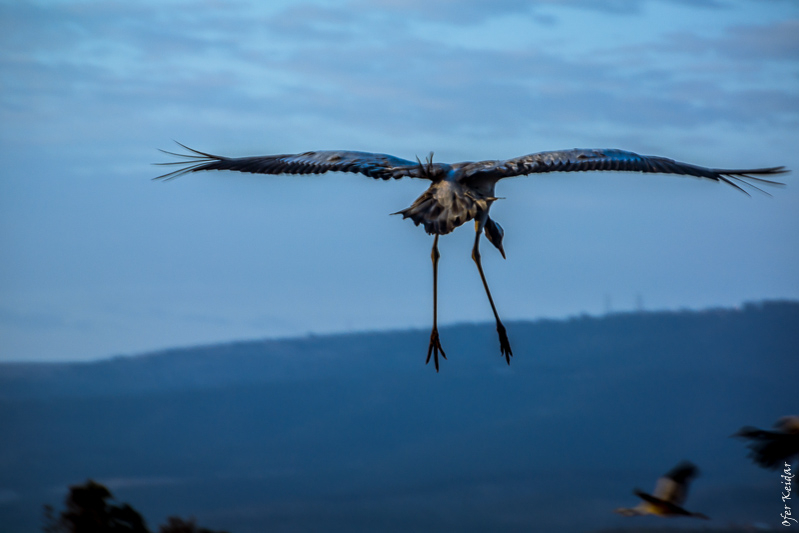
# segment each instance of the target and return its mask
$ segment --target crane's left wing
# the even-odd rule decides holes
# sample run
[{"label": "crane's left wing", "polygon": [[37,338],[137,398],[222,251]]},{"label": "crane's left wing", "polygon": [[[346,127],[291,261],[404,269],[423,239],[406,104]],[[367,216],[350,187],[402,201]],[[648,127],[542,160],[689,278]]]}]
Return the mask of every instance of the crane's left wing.
[{"label": "crane's left wing", "polygon": [[677,505],[682,505],[686,499],[689,483],[700,473],[694,464],[685,461],[675,467],[662,477],[658,479],[654,493],[654,496]]},{"label": "crane's left wing", "polygon": [[403,177],[425,178],[426,174],[420,163],[402,159],[390,155],[355,151],[313,151],[304,153],[231,158],[198,151],[177,143],[191,153],[181,154],[160,150],[165,153],[183,158],[182,161],[155,164],[162,165],[181,165],[177,170],[154,178],[168,180],[192,172],[208,170],[228,170],[260,174],[319,174],[333,171],[359,173],[374,178],[385,179],[399,179]]},{"label": "crane's left wing", "polygon": [[755,169],[711,169],[656,156],[644,156],[631,152],[614,149],[574,149],[558,151],[540,152],[506,160],[472,162],[452,165],[461,172],[461,181],[475,183],[487,181],[497,181],[504,178],[538,173],[592,171],[627,171],[684,175],[724,182],[746,193],[738,183],[742,183],[759,190],[751,181],[773,185],[784,184],[755,176],[780,174],[788,171],[783,167],[774,167]]}]

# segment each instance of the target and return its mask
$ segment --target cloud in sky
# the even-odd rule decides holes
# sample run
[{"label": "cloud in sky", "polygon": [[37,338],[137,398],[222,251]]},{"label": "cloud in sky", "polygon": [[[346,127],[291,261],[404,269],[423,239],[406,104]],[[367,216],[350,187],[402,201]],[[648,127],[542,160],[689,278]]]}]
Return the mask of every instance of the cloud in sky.
[{"label": "cloud in sky", "polygon": [[[667,31],[634,49],[601,50],[601,44],[586,43],[581,54],[560,53],[557,47],[524,46],[505,49],[474,49],[438,38],[435,32],[413,32],[414,16],[422,5],[375,2],[357,4],[361,9],[333,4],[288,5],[281,11],[263,12],[246,3],[233,10],[226,4],[202,3],[186,9],[148,4],[123,5],[87,2],[44,7],[26,4],[4,8],[13,24],[6,36],[4,68],[7,73],[5,118],[33,126],[29,139],[49,139],[57,130],[42,138],[39,123],[20,120],[26,112],[54,124],[67,101],[86,115],[123,115],[135,106],[133,121],[180,113],[198,125],[216,121],[216,128],[262,130],[271,126],[253,117],[272,116],[275,127],[305,116],[350,124],[389,135],[415,128],[441,134],[452,130],[494,135],[532,130],[544,136],[551,124],[562,122],[612,122],[629,128],[654,123],[681,128],[711,122],[796,121],[797,102],[795,82],[775,88],[756,61],[777,63],[782,71],[797,73],[796,39],[790,39],[796,20],[727,28],[715,38]],[[489,9],[480,1],[457,11],[474,12],[475,25],[502,14],[530,11],[529,2],[505,2]],[[750,81],[740,88],[715,75],[722,69],[736,70]],[[432,12],[456,10],[452,2],[425,3]],[[642,2],[619,2],[619,11],[640,11]],[[96,121],[90,121],[99,138],[108,135]],[[576,7],[596,7],[595,3],[575,2]],[[774,102],[788,113],[773,114]],[[69,121],[69,130],[81,126]],[[702,63],[712,63],[713,73]],[[704,62],[702,54],[714,54]]]},{"label": "cloud in sky", "polygon": [[[173,138],[201,149],[233,155],[343,148],[389,152],[408,159],[434,150],[440,159],[504,158],[544,149],[611,145],[714,165],[799,165],[793,154],[799,128],[799,7],[793,2],[686,2],[662,0],[621,0],[614,2],[405,2],[354,0],[350,2],[0,2],[0,152],[7,175],[0,196],[0,237],[10,259],[0,266],[1,323],[15,340],[13,359],[51,354],[60,339],[67,357],[84,357],[219,339],[359,328],[425,326],[429,314],[417,312],[428,293],[427,237],[386,214],[402,208],[421,192],[418,183],[373,183],[356,176],[269,180],[219,175],[188,177],[164,187],[148,181],[160,169],[149,166]],[[622,291],[636,275],[648,301],[660,306],[735,303],[745,298],[799,296],[797,275],[789,273],[796,242],[784,230],[786,213],[796,213],[793,189],[781,190],[772,204],[744,203],[713,191],[688,214],[691,202],[656,179],[645,183],[610,177],[588,181],[562,176],[501,185],[509,200],[496,206],[513,245],[512,261],[486,266],[503,314],[510,318],[561,315],[588,309],[608,291]],[[680,224],[709,225],[700,214],[715,213],[704,244],[672,241],[675,257],[707,248],[706,269],[685,259],[666,273],[629,249],[630,235],[610,238],[631,225],[624,215],[659,190],[663,213],[680,212]],[[445,282],[474,289],[467,294],[450,294],[442,314],[452,321],[487,319],[468,253],[460,254]],[[51,326],[52,341],[27,341],[23,321],[41,317]],[[743,280],[754,256],[773,260],[774,279]],[[641,273],[647,269],[686,288],[662,288]],[[470,231],[462,230],[446,240],[468,250]],[[750,248],[743,258],[738,244],[725,237],[731,227]],[[497,296],[526,293],[536,305]],[[746,209],[748,227],[740,228],[738,209]],[[87,326],[101,342],[88,347]],[[649,204],[638,216],[645,220],[656,208]],[[730,285],[712,272],[724,269]],[[662,218],[649,231],[665,231]]]},{"label": "cloud in sky", "polygon": [[[479,0],[442,0],[434,2],[422,0],[357,0],[348,4],[353,7],[428,20],[443,21],[452,24],[470,24],[505,15],[531,16],[543,9],[555,8],[569,14],[567,8],[613,14],[634,16],[640,14],[647,4],[655,3],[651,0],[501,0],[489,3]],[[725,3],[715,0],[659,0],[664,3],[683,4],[690,4],[692,8],[723,8]]]},{"label": "cloud in sky", "polygon": [[799,40],[795,37],[799,31],[799,19],[776,21],[771,24],[733,26],[725,29],[720,37],[713,38],[692,34],[679,33],[668,36],[666,45],[660,47],[661,51],[687,54],[712,53],[719,57],[723,57],[738,64],[766,62],[786,63],[795,65],[799,52]]}]

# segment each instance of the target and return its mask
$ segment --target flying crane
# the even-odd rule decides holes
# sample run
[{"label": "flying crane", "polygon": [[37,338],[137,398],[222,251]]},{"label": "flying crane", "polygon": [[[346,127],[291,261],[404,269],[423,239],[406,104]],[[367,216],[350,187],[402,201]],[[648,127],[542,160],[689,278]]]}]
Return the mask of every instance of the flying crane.
[{"label": "flying crane", "polygon": [[343,172],[358,173],[377,179],[417,178],[431,182],[429,187],[411,206],[396,213],[410,219],[434,237],[431,256],[433,265],[433,321],[426,362],[433,356],[435,369],[439,371],[439,354],[446,359],[437,328],[438,239],[467,222],[474,220],[476,233],[471,255],[477,267],[495,319],[501,353],[509,365],[512,351],[505,327],[500,319],[482,267],[479,246],[481,233],[505,257],[503,243],[504,229],[489,216],[490,207],[496,199],[495,186],[502,178],[556,172],[599,171],[625,171],[682,175],[723,182],[747,194],[742,184],[760,190],[753,182],[777,185],[782,183],[759,177],[785,173],[784,166],[754,169],[713,169],[675,161],[664,157],[644,156],[618,149],[580,149],[540,152],[505,160],[448,163],[432,162],[432,152],[425,162],[405,160],[391,155],[353,151],[311,151],[302,153],[231,158],[198,151],[177,143],[190,152],[185,154],[161,151],[184,159],[180,161],[158,164],[181,166],[176,170],[153,179],[169,180],[188,173],[209,170],[227,170],[259,174],[320,174],[328,172]]}]

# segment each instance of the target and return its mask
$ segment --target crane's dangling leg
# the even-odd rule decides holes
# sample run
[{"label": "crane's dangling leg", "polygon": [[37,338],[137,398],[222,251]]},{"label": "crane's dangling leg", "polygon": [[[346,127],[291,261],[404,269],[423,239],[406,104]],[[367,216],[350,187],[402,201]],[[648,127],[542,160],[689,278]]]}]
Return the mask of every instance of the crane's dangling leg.
[{"label": "crane's dangling leg", "polygon": [[479,242],[487,217],[487,213],[480,219],[475,219],[476,236],[472,252],[472,258],[476,264],[480,275],[494,315],[496,320],[497,330],[499,337],[501,354],[505,357],[508,364],[510,363],[510,358],[513,354],[511,348],[507,335],[506,330],[499,317],[482,268],[481,261],[481,257],[479,249]]},{"label": "crane's dangling leg", "polygon": [[434,363],[436,371],[439,372],[439,352],[445,360],[446,356],[441,345],[437,328],[437,268],[440,255],[438,249],[438,241],[439,235],[435,235],[431,255],[433,266],[433,324],[426,361],[428,365],[432,354],[434,357]]}]

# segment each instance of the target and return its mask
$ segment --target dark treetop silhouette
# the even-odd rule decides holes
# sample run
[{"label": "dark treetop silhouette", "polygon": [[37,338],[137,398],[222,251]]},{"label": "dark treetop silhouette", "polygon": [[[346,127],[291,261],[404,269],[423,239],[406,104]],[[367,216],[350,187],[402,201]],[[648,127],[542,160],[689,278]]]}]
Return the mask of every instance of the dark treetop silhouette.
[{"label": "dark treetop silhouette", "polygon": [[785,172],[784,167],[775,167],[743,170],[711,169],[654,156],[644,156],[616,149],[579,149],[535,153],[511,159],[453,163],[432,163],[432,152],[425,163],[411,161],[384,154],[349,151],[313,151],[304,153],[233,158],[214,155],[194,150],[178,143],[192,153],[184,154],[162,151],[183,158],[183,161],[159,164],[184,166],[154,179],[171,179],[187,173],[208,170],[227,170],[265,174],[319,174],[332,171],[359,173],[384,180],[408,177],[430,180],[432,184],[411,206],[396,213],[412,219],[416,225],[422,224],[428,234],[435,235],[432,249],[433,273],[433,323],[427,357],[428,364],[432,353],[437,372],[439,368],[439,352],[446,360],[437,329],[437,290],[438,238],[470,220],[475,220],[476,234],[472,252],[496,321],[501,353],[509,364],[512,352],[505,328],[498,315],[482,268],[478,237],[483,233],[505,258],[502,243],[504,232],[501,226],[489,217],[489,209],[496,199],[494,192],[496,183],[503,178],[540,173],[586,171],[628,171],[684,175],[724,182],[746,193],[739,183],[758,189],[751,181],[775,185],[780,183],[756,177],[762,175],[772,175]]},{"label": "dark treetop silhouette", "polygon": [[[56,515],[53,506],[44,505],[44,533],[150,533],[141,514],[127,503],[118,506],[106,500],[115,499],[108,488],[101,484],[89,479],[85,484],[70,486],[69,495],[65,498],[66,510]],[[160,526],[159,533],[228,533],[224,531],[215,531],[198,526],[193,518],[186,520],[176,516],[169,516],[166,524]]]},{"label": "dark treetop silhouette", "polygon": [[616,508],[616,512],[625,516],[655,515],[662,516],[682,516],[708,519],[707,515],[688,511],[682,507],[687,495],[688,486],[692,479],[698,475],[698,470],[691,462],[683,461],[658,480],[653,495],[644,492],[639,489],[634,489],[634,494],[643,500],[634,508]]}]

